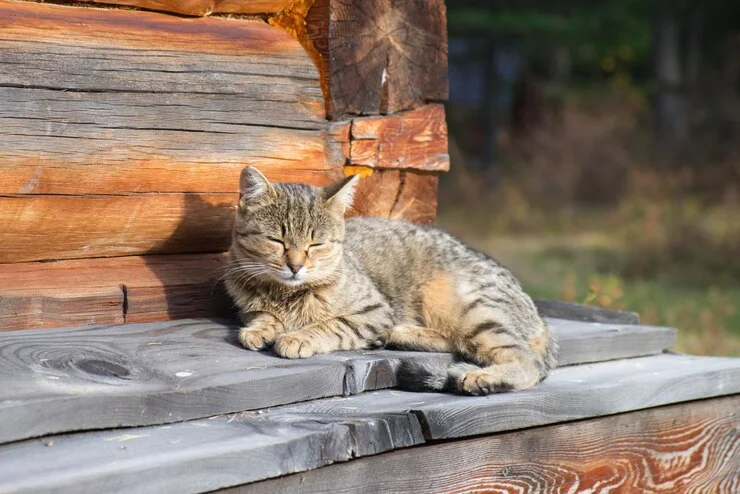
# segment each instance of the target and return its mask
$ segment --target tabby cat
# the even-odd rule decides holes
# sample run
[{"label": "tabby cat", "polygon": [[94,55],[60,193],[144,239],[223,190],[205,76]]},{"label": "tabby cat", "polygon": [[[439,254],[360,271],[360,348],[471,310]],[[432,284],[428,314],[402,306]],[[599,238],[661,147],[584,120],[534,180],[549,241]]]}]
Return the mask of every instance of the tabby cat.
[{"label": "tabby cat", "polygon": [[512,274],[492,259],[473,250],[442,231],[404,222],[370,218],[344,219],[344,213],[350,205],[359,176],[348,177],[323,188],[294,183],[270,183],[256,168],[248,167],[241,173],[239,202],[235,220],[226,287],[239,310],[243,325],[238,338],[247,349],[260,350],[272,345],[276,355],[292,359],[341,350],[363,349],[379,346],[409,350],[454,352],[463,363],[440,369],[406,366],[399,376],[402,387],[453,391],[475,395],[530,388],[546,377],[555,364],[556,345],[530,297],[524,293]]}]

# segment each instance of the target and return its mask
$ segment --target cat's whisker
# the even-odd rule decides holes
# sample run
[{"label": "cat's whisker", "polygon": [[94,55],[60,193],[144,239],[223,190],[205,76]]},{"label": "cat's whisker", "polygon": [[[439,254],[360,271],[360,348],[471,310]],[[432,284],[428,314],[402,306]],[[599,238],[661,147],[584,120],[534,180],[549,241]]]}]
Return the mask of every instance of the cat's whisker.
[{"label": "cat's whisker", "polygon": [[[227,271],[217,279],[216,279],[212,285],[210,293],[213,295],[213,291],[219,282],[223,279],[229,276],[241,273],[248,272],[246,273],[252,272],[254,268],[263,268],[265,264],[259,263],[252,263],[251,265],[243,264],[235,263],[231,263],[230,270]],[[232,265],[236,264],[236,268]]]}]

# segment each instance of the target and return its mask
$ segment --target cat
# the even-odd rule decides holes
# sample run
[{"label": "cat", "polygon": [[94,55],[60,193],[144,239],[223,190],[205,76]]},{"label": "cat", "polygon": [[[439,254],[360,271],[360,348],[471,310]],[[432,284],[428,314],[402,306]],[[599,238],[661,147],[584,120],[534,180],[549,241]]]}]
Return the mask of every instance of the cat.
[{"label": "cat", "polygon": [[240,176],[240,197],[235,218],[225,285],[244,324],[239,333],[240,344],[253,351],[271,347],[278,356],[294,359],[341,350],[365,349],[379,346],[420,351],[453,352],[462,362],[440,369],[408,363],[399,373],[399,384],[406,389],[444,390],[473,395],[530,388],[544,379],[555,364],[556,345],[530,297],[525,294],[513,275],[493,259],[468,247],[445,232],[405,222],[375,218],[343,218],[351,204],[358,176],[347,177],[323,188],[294,183],[270,183],[256,168],[246,167]]}]

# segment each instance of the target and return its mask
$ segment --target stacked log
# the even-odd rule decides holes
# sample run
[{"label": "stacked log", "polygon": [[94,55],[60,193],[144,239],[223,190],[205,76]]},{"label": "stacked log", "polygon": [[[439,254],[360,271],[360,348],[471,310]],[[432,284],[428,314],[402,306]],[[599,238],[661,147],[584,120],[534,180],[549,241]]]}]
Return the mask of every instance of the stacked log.
[{"label": "stacked log", "polygon": [[322,184],[354,172],[363,176],[354,213],[431,223],[435,216],[437,175],[449,168],[443,102],[447,96],[445,11],[442,0],[397,2],[386,0],[106,0],[99,2],[38,2],[0,0],[0,237],[0,329],[134,322],[228,314],[231,310],[218,285],[229,239],[239,173],[248,163],[258,167],[272,180]]}]

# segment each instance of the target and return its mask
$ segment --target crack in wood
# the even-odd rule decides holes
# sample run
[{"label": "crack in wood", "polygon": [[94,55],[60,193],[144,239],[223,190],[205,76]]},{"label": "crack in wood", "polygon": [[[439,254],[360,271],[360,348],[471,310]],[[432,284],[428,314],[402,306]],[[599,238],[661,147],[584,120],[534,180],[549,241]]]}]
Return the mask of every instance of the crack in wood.
[{"label": "crack in wood", "polygon": [[128,322],[127,321],[127,316],[129,308],[128,292],[128,288],[125,283],[120,285],[122,293],[122,314],[124,323]]}]

